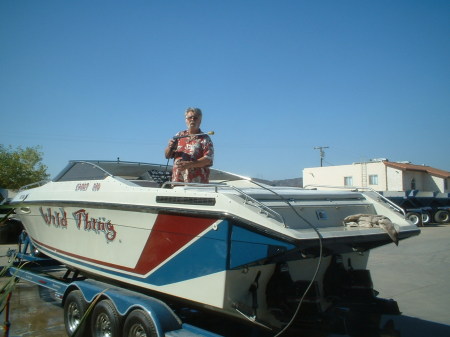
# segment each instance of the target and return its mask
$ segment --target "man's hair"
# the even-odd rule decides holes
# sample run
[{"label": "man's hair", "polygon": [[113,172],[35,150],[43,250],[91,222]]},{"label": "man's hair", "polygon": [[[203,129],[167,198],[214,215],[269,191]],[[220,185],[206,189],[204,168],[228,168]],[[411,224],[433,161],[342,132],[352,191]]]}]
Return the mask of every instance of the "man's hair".
[{"label": "man's hair", "polygon": [[193,107],[188,107],[185,112],[185,115],[186,117],[189,112],[193,112],[198,116],[202,117],[202,113],[201,109]]}]

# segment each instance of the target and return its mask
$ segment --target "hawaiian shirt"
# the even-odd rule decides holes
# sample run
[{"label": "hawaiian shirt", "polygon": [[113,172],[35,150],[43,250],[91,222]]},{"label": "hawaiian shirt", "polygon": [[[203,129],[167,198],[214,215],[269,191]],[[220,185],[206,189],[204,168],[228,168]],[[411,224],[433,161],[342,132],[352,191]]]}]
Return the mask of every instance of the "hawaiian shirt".
[{"label": "hawaiian shirt", "polygon": [[[172,181],[183,182],[191,182],[208,183],[210,171],[209,167],[195,168],[186,169],[184,170],[177,168],[176,163],[177,160],[190,161],[194,161],[204,157],[209,158],[212,163],[214,156],[214,150],[212,141],[208,135],[198,135],[200,136],[186,137],[178,139],[178,144],[173,156],[174,160],[174,163],[172,175]],[[184,136],[189,134],[187,130],[176,133],[176,136]]]}]

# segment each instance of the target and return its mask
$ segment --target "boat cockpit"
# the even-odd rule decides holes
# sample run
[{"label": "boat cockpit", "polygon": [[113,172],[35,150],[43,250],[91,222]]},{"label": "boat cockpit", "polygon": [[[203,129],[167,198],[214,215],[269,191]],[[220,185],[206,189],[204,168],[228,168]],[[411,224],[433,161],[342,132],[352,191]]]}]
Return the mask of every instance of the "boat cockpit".
[{"label": "boat cockpit", "polygon": [[[148,163],[119,161],[103,161],[82,160],[78,161],[71,161],[52,181],[57,182],[87,180],[102,180],[109,176],[115,177],[119,177],[140,186],[149,187],[161,187],[165,183],[170,181],[172,169],[171,165],[152,164]],[[211,169],[210,176],[210,181],[230,181],[248,179],[244,177],[215,169]]]}]

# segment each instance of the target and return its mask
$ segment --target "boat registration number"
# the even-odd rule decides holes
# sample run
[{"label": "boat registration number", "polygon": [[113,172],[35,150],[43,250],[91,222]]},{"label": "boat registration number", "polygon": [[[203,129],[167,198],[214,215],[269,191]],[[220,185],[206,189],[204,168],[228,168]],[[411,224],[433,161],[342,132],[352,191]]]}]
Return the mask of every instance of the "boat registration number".
[{"label": "boat registration number", "polygon": [[[90,183],[85,182],[87,183],[78,183],[75,188],[75,191],[88,191],[90,184]],[[101,187],[101,184],[99,183],[94,183],[92,186],[91,190],[94,191],[99,191]]]}]

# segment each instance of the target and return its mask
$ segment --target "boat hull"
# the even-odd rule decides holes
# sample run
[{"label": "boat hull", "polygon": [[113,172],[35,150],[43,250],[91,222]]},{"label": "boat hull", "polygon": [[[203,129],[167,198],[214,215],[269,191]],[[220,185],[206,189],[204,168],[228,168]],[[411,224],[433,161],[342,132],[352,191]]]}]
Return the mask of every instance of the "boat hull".
[{"label": "boat hull", "polygon": [[[226,217],[210,217],[159,212],[152,210],[128,211],[117,206],[112,209],[66,205],[61,206],[51,203],[51,205],[30,205],[17,210],[32,242],[42,253],[88,275],[148,291],[162,294],[200,306],[234,316],[242,317],[242,310],[250,314],[253,299],[248,290],[259,272],[261,285],[267,284],[277,263],[269,260],[296,248],[293,243],[270,237],[249,229]],[[300,279],[311,279],[316,262],[312,259],[303,259]],[[270,320],[270,314],[266,309],[259,313],[266,321]],[[261,287],[259,298],[265,298],[264,287]],[[259,306],[263,308],[268,306],[262,300]],[[238,305],[242,309],[236,311]]]},{"label": "boat hull", "polygon": [[[270,326],[281,327],[281,322],[274,318],[267,300],[266,289],[283,254],[288,254],[297,248],[293,243],[276,239],[246,228],[234,220],[223,217],[202,217],[191,215],[150,211],[129,211],[117,209],[85,208],[76,205],[59,207],[52,202],[52,206],[37,205],[19,209],[19,214],[32,242],[41,252],[58,261],[89,276],[167,297],[228,315],[246,319],[256,315],[255,300],[258,304],[258,319]],[[308,281],[312,279],[319,262],[319,258],[304,258],[297,253],[297,260],[290,258],[288,263],[292,279]],[[346,254],[353,261],[353,268],[365,268],[368,255]],[[327,257],[322,259],[317,284],[321,287],[323,276],[330,262]],[[330,305],[319,296],[314,300],[320,311]],[[259,286],[254,295],[249,290],[256,279]]]}]

